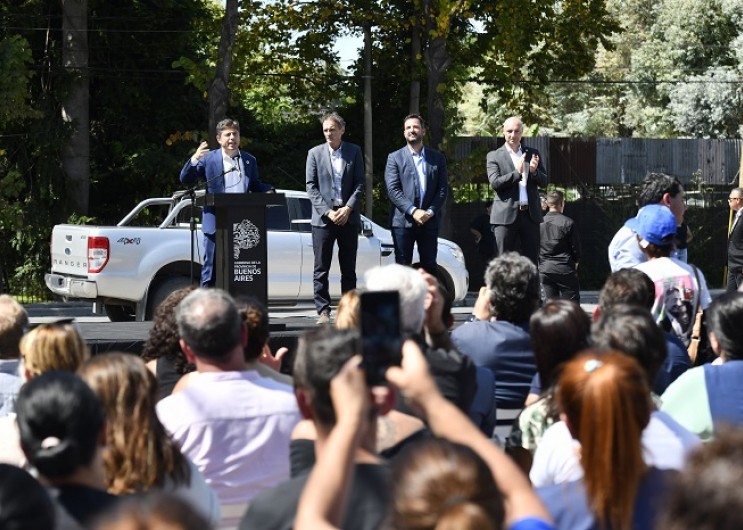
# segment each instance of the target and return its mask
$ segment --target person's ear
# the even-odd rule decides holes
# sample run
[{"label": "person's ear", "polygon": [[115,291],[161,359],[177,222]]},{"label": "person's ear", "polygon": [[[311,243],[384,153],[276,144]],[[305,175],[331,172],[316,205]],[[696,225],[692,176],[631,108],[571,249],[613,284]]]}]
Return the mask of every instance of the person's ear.
[{"label": "person's ear", "polygon": [[184,354],[188,362],[195,365],[196,357],[193,352],[186,342],[180,338],[179,343],[181,350]]},{"label": "person's ear", "polygon": [[671,194],[667,192],[662,195],[660,203],[661,204],[665,206],[670,208],[671,200],[672,199]]},{"label": "person's ear", "polygon": [[600,317],[601,312],[599,307],[598,305],[594,307],[592,314],[592,320],[593,322],[597,322]]}]

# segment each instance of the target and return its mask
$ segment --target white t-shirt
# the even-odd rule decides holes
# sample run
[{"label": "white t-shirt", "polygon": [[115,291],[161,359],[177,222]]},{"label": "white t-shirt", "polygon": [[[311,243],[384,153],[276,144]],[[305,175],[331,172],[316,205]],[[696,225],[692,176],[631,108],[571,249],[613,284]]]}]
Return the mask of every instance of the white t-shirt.
[{"label": "white t-shirt", "polygon": [[[544,486],[580,480],[584,476],[579,459],[580,443],[573,439],[566,425],[562,420],[552,425],[545,433],[535,453],[529,476],[534,487]],[[679,470],[683,468],[690,452],[700,445],[699,438],[684,428],[664,412],[656,411],[651,414],[650,422],[641,435],[645,464],[660,469],[674,469]]]},{"label": "white t-shirt", "polygon": [[693,266],[673,258],[664,257],[649,260],[634,267],[647,274],[655,284],[655,301],[651,311],[656,321],[662,325],[666,320],[670,323],[672,332],[687,343],[693,327],[695,315],[694,311],[698,303],[703,311],[711,304],[711,297],[702,271],[697,268],[699,283],[697,283]]}]

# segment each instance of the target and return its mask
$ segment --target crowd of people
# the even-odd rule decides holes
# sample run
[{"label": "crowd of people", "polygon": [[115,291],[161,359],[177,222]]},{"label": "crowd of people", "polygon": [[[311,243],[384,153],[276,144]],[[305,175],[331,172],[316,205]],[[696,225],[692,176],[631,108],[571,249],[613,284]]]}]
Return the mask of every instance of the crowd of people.
[{"label": "crowd of people", "polygon": [[[710,348],[718,361],[693,365],[672,325],[665,330],[655,317],[656,285],[640,268],[620,269],[608,278],[593,316],[568,299],[539,302],[539,274],[529,258],[510,252],[491,261],[471,319],[452,330],[447,295],[430,273],[397,264],[369,270],[363,289],[400,292],[403,363],[386,370],[387,385],[368,387],[361,355],[359,290],[348,291],[338,308],[338,326],[320,326],[300,337],[290,376],[278,372],[284,352],[271,352],[266,308],[253,299],[234,300],[220,289],[187,288],[164,301],[143,354],[107,353],[91,357],[73,322],[42,324],[29,331],[26,311],[7,295],[1,296],[3,363],[16,362],[15,383],[7,385],[0,452],[0,521],[4,528],[156,528],[157,520],[181,528],[413,528],[573,529],[580,528],[735,528],[741,523],[736,496],[725,491],[743,473],[738,426],[743,422],[739,369],[743,293],[727,293],[715,299],[704,312]],[[508,437],[496,438],[492,419],[506,409],[519,409]],[[699,478],[715,502],[709,507],[690,507]],[[165,353],[152,359],[152,343]],[[175,385],[170,375],[183,371]]]},{"label": "crowd of people", "polygon": [[[345,292],[331,321],[327,277],[333,243],[342,239],[358,214],[359,185],[344,186],[346,172],[358,180],[359,150],[341,141],[346,123],[333,113],[321,120],[327,143],[309,152],[307,182],[314,195],[315,294],[320,325],[300,337],[295,351],[271,350],[268,309],[260,302],[208,287],[179,289],[161,303],[141,356],[126,352],[91,355],[73,321],[30,326],[25,309],[10,296],[0,294],[0,528],[81,529],[447,529],[573,530],[578,529],[736,529],[743,526],[738,486],[743,473],[743,294],[734,289],[712,300],[702,271],[678,257],[679,227],[683,225],[684,189],[677,179],[661,174],[650,174],[639,189],[638,212],[616,234],[608,250],[612,268],[592,315],[580,307],[576,272],[581,254],[570,220],[563,215],[564,195],[549,193],[544,224],[537,188],[548,180],[537,151],[521,145],[522,122],[514,117],[504,123],[505,147],[488,155],[488,172],[497,200],[476,233],[492,228],[497,256],[490,260],[469,321],[453,327],[450,295],[436,280],[435,255],[425,254],[435,232],[446,182],[445,164],[421,145],[425,129],[419,116],[405,118],[406,147],[390,155],[387,171],[398,263],[369,269],[359,290],[349,263],[343,263]],[[385,370],[381,383],[369,373],[362,328],[364,292],[395,291],[399,296],[401,357]],[[220,144],[238,155],[233,186],[259,186],[254,159],[239,154],[239,125],[230,121],[219,130]],[[228,169],[234,162],[200,147],[182,171],[185,180]],[[741,229],[737,221],[743,190],[732,191],[731,264]],[[421,250],[422,268],[407,266],[414,244]],[[213,270],[205,270],[205,285],[213,282]]]}]

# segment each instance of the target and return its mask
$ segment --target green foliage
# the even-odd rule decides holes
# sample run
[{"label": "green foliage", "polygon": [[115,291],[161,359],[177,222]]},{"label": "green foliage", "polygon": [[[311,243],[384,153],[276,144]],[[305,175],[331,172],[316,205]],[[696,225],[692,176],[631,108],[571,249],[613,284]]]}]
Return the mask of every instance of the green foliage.
[{"label": "green foliage", "polygon": [[609,8],[622,23],[622,31],[611,38],[612,49],[599,48],[596,57],[597,68],[575,84],[552,87],[549,92],[554,105],[549,131],[559,134],[595,136],[688,137],[740,137],[739,125],[743,117],[743,97],[739,82],[743,67],[743,4],[734,0],[662,0],[654,4],[641,0],[610,0]]},{"label": "green foliage", "polygon": [[13,122],[33,117],[38,117],[38,113],[28,105],[28,85],[33,73],[27,67],[32,61],[31,51],[28,42],[22,37],[18,35],[11,35],[0,39],[0,70],[3,74],[0,78],[0,127],[4,127]]}]

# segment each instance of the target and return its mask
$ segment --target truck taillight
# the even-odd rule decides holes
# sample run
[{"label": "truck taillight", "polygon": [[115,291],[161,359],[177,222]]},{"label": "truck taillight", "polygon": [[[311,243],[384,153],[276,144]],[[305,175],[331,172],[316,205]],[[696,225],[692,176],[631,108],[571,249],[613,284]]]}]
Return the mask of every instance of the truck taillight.
[{"label": "truck taillight", "polygon": [[109,259],[109,249],[110,251],[109,240],[107,237],[88,237],[88,273],[98,273],[105,267]]}]

